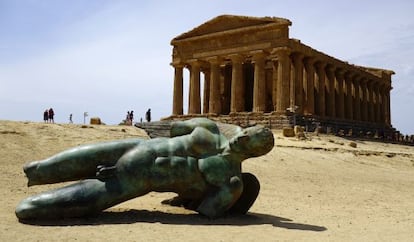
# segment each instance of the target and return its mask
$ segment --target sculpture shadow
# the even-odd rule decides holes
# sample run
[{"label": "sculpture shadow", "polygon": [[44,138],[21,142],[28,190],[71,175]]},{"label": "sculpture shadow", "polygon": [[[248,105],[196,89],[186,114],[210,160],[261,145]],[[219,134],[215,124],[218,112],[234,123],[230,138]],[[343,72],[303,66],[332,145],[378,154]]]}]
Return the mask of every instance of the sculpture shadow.
[{"label": "sculpture shadow", "polygon": [[328,229],[326,227],[314,225],[297,223],[293,222],[291,219],[264,214],[256,213],[248,213],[245,215],[230,215],[213,220],[197,214],[174,214],[157,211],[139,210],[129,210],[127,211],[105,211],[93,217],[81,218],[70,218],[58,220],[38,220],[20,221],[21,223],[40,226],[71,226],[94,225],[122,224],[145,223],[156,223],[180,225],[223,225],[238,226],[261,225],[269,224],[281,228],[299,230],[323,232]]}]

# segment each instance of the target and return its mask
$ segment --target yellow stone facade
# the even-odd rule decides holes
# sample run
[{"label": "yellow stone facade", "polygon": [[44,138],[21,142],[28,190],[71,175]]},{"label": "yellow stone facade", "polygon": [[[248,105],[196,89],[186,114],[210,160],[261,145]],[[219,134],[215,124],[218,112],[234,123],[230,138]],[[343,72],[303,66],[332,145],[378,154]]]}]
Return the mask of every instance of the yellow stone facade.
[{"label": "yellow stone facade", "polygon": [[[272,17],[254,17],[227,15],[221,15],[187,32],[178,36],[170,42],[173,47],[172,64],[175,70],[172,118],[186,115],[223,116],[241,113],[250,113],[268,115],[285,115],[289,111],[298,115],[316,117],[321,119],[353,121],[365,123],[373,123],[391,128],[390,105],[391,77],[394,73],[393,71],[353,65],[318,51],[304,44],[299,40],[289,38],[289,27],[292,23],[287,19]],[[183,114],[183,68],[189,69],[188,114]],[[204,74],[204,82],[203,94],[200,84],[200,73]]]}]

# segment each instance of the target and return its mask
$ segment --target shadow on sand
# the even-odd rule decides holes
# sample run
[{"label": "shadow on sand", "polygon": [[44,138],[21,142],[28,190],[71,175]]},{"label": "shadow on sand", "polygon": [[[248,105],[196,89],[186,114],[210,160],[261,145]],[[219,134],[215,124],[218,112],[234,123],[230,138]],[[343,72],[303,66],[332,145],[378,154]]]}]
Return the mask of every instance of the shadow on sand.
[{"label": "shadow on sand", "polygon": [[212,220],[197,214],[174,214],[156,211],[138,210],[129,210],[127,211],[106,211],[101,213],[94,217],[82,218],[75,218],[56,220],[40,220],[20,221],[21,223],[42,226],[67,226],[98,225],[121,224],[146,223],[156,223],[180,225],[226,225],[237,226],[260,225],[269,224],[281,228],[298,230],[315,231],[319,232],[327,230],[327,228],[320,226],[307,224],[295,223],[290,219],[276,216],[257,213],[247,213],[246,215],[228,216]]}]

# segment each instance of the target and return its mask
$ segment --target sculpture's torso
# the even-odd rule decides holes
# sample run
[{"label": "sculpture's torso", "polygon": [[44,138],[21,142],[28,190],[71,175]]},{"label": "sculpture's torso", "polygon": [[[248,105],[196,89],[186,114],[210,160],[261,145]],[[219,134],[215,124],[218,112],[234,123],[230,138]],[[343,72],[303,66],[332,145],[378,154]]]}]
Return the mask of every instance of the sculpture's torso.
[{"label": "sculpture's torso", "polygon": [[143,180],[147,182],[148,189],[161,192],[165,191],[177,193],[184,197],[188,194],[192,197],[203,197],[208,187],[208,183],[199,168],[199,160],[222,152],[222,143],[227,141],[223,139],[219,134],[214,134],[203,128],[196,128],[191,134],[172,138],[160,138],[149,140],[131,150],[120,159],[116,165],[118,172],[123,173],[118,177],[126,177],[125,180],[133,186],[138,182],[141,187]]}]

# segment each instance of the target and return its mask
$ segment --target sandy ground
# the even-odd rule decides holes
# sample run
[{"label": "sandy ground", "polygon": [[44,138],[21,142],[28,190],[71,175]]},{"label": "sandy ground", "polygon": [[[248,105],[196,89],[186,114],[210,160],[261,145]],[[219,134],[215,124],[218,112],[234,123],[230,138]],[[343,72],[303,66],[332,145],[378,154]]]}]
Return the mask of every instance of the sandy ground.
[{"label": "sandy ground", "polygon": [[45,222],[30,225],[19,223],[14,214],[15,207],[19,201],[28,196],[63,184],[29,187],[25,186],[27,182],[22,170],[23,163],[33,160],[42,159],[68,148],[81,144],[132,137],[147,137],[144,132],[133,127],[115,126],[91,126],[83,127],[79,125],[0,121],[0,169],[2,173],[0,177],[0,241],[266,241],[414,241],[414,147],[363,141],[357,141],[356,149],[349,146],[350,140],[331,136],[312,136],[311,140],[303,141],[283,137],[275,130],[275,148],[265,156],[245,161],[243,165],[244,170],[255,174],[261,182],[261,191],[257,200],[247,215],[210,220],[184,209],[161,205],[160,201],[173,195],[169,193],[153,193],[127,202],[107,210],[97,217],[84,219],[73,219]]}]

